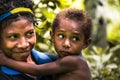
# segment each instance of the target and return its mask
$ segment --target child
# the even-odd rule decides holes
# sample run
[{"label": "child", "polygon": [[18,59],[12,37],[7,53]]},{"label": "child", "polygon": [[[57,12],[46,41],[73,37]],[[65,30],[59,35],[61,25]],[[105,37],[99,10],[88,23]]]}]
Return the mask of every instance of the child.
[{"label": "child", "polygon": [[[66,9],[57,14],[57,15],[53,23],[53,27],[50,33],[50,34],[52,41],[54,44],[55,49],[58,54],[60,58],[57,60],[53,62],[40,65],[31,64],[22,62],[20,62],[4,57],[4,55],[0,55],[1,56],[0,63],[2,63],[2,65],[8,66],[15,69],[19,70],[19,71],[33,75],[48,75],[52,74],[55,75],[53,80],[91,80],[91,76],[89,68],[85,60],[82,55],[81,50],[87,47],[91,42],[91,30],[92,24],[91,19],[88,15],[88,14],[81,10],[75,9],[69,8],[71,9]],[[4,63],[1,62],[4,60]]]}]

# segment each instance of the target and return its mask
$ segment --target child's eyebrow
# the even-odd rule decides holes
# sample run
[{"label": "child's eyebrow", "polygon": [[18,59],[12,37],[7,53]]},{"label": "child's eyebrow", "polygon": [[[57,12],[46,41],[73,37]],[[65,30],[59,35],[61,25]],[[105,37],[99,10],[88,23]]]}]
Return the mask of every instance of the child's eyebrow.
[{"label": "child's eyebrow", "polygon": [[65,32],[65,30],[59,30],[56,32]]},{"label": "child's eyebrow", "polygon": [[81,33],[78,31],[75,31],[71,33],[78,35]]}]

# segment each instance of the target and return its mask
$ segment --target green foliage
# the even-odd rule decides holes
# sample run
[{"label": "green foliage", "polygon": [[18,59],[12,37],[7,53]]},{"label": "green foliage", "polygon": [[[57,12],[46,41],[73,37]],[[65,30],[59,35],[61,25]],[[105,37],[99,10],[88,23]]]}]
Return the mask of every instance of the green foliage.
[{"label": "green foliage", "polygon": [[120,21],[119,21],[115,23],[109,23],[107,27],[107,35],[108,41],[109,41],[114,44],[120,44]]},{"label": "green foliage", "polygon": [[[85,57],[88,61],[90,63],[88,63],[90,67],[92,74],[93,80],[119,80],[120,78],[120,71],[119,73],[120,69],[120,64],[119,60],[120,54],[118,57],[119,52],[118,54],[118,49],[120,52],[120,45],[118,45],[112,48],[109,48],[108,46],[104,48],[99,47],[97,46],[93,46],[92,49],[85,49],[83,52]],[[115,58],[115,54],[117,55]]]}]

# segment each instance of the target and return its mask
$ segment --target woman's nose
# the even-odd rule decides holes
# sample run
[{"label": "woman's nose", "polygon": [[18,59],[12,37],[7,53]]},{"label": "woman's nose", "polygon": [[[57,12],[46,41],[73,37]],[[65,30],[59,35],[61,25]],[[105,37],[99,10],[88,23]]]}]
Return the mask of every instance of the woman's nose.
[{"label": "woman's nose", "polygon": [[24,37],[23,37],[19,40],[18,47],[19,48],[26,48],[30,45],[29,44],[28,40]]}]

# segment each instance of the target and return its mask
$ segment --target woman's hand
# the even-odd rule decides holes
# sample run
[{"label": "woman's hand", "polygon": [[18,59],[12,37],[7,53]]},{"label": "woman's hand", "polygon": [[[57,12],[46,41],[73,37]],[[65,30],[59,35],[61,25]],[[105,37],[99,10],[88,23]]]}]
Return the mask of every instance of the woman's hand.
[{"label": "woman's hand", "polygon": [[0,65],[5,65],[5,63],[7,59],[7,58],[2,51],[1,49],[0,51]]}]

